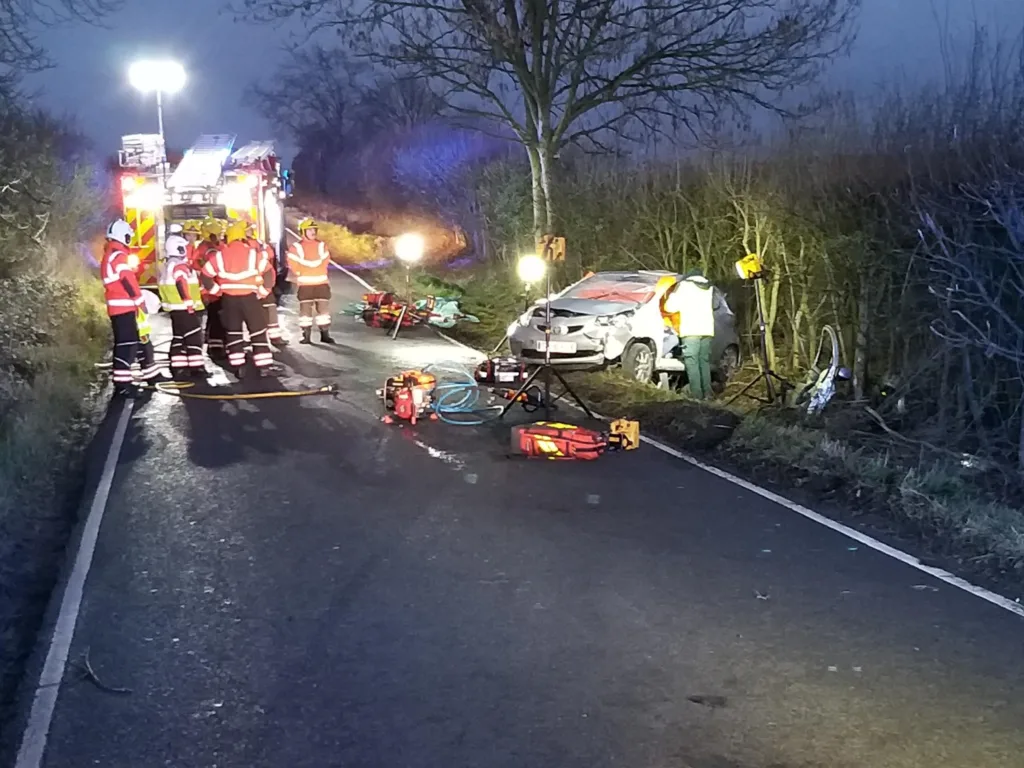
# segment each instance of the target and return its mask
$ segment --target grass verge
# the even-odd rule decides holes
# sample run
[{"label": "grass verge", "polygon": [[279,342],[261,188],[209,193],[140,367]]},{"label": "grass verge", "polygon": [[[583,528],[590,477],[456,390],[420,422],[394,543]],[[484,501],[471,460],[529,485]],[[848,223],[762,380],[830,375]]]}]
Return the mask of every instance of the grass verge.
[{"label": "grass verge", "polygon": [[94,363],[103,356],[108,328],[98,284],[80,275],[62,278],[43,275],[5,280],[0,286],[0,318],[11,332],[0,347],[0,388],[4,391],[0,411],[0,585],[0,727],[11,717],[15,691],[34,642],[64,557],[64,549],[73,525],[81,481],[82,448],[93,432],[96,397],[101,385]]}]

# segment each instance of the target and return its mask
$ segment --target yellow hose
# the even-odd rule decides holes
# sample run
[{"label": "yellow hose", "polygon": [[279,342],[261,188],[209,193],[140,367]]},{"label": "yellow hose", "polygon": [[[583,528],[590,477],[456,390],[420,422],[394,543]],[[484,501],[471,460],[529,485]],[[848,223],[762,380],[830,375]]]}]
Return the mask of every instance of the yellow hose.
[{"label": "yellow hose", "polygon": [[206,394],[189,393],[182,391],[196,386],[191,382],[160,382],[143,388],[183,398],[202,400],[218,400],[223,401],[296,397],[331,394],[335,394],[337,390],[336,385],[326,385],[317,389],[292,391],[284,390],[268,392],[246,393]]}]

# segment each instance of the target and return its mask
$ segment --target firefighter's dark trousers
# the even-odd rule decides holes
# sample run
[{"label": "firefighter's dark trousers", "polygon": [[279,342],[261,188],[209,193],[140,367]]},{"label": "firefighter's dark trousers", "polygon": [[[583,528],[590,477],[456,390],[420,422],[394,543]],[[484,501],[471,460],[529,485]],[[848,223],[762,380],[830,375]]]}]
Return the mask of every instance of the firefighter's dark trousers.
[{"label": "firefighter's dark trousers", "polygon": [[132,368],[138,355],[140,342],[136,317],[133,311],[123,314],[115,315],[110,318],[113,332],[113,360],[112,377],[115,387],[121,388],[131,386],[134,381]]},{"label": "firefighter's dark trousers", "polygon": [[184,371],[186,369],[200,369],[204,367],[204,360],[202,350],[202,330],[200,326],[200,319],[196,313],[190,313],[186,310],[172,310],[170,314],[172,329],[172,337],[169,356],[172,373]]},{"label": "firefighter's dark trousers", "polygon": [[225,331],[221,314],[221,298],[211,299],[207,306],[206,333],[205,333],[207,348],[211,355],[224,352],[226,344]]},{"label": "firefighter's dark trousers", "polygon": [[297,292],[297,297],[299,304],[299,318],[298,323],[301,329],[310,328],[315,324],[319,330],[327,330],[331,320],[330,309],[331,289],[328,283],[323,284],[299,286]]},{"label": "firefighter's dark trousers", "polygon": [[273,360],[272,350],[267,335],[266,313],[263,307],[263,300],[254,293],[239,296],[225,295],[220,301],[220,313],[227,341],[228,364],[233,368],[242,368],[246,363],[244,334],[243,327],[248,329],[249,339],[253,354],[253,363],[258,367],[264,367],[272,364]]},{"label": "firefighter's dark trousers", "polygon": [[160,375],[160,366],[156,361],[154,344],[149,336],[144,339],[140,339],[138,350],[138,360],[140,368],[139,378],[144,382],[151,381]]},{"label": "firefighter's dark trousers", "polygon": [[262,300],[262,304],[266,315],[267,329],[267,335],[269,340],[273,341],[283,339],[283,334],[279,322],[278,309],[275,297],[272,293],[270,296]]}]

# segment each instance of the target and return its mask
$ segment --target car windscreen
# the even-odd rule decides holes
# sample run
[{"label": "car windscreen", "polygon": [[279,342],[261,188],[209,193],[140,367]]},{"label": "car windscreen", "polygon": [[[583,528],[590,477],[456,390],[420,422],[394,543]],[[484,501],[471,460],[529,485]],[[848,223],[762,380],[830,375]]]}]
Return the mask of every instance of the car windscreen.
[{"label": "car windscreen", "polygon": [[628,303],[647,303],[654,295],[659,276],[637,274],[635,275],[595,275],[582,281],[565,292],[561,298],[574,299],[597,300]]}]

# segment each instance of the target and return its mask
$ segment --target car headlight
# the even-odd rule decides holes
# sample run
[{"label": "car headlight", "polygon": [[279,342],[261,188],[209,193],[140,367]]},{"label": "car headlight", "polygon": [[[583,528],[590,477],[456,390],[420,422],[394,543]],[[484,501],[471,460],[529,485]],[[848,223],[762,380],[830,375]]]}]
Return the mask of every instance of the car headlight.
[{"label": "car headlight", "polygon": [[609,326],[619,328],[625,327],[634,314],[633,310],[613,315],[606,315],[595,317],[595,323],[599,326]]},{"label": "car headlight", "polygon": [[528,310],[520,315],[516,323],[516,325],[524,326],[529,325],[529,322],[532,317],[532,310]]}]

